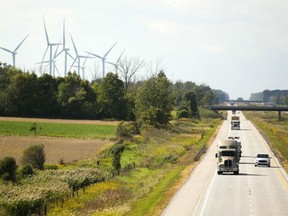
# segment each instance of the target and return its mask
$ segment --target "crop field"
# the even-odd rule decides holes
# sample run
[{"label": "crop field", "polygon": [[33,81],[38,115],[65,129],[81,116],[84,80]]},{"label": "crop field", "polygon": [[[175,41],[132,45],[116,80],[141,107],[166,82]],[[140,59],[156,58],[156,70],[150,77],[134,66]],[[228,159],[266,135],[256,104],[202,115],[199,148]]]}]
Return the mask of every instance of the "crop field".
[{"label": "crop field", "polygon": [[[110,143],[115,136],[116,127],[119,122],[105,121],[62,120],[18,118],[8,118],[0,117],[0,159],[6,156],[11,156],[15,158],[18,163],[24,150],[30,145],[43,144],[46,157],[46,163],[57,163],[61,160],[64,162],[70,162],[93,158],[98,153]],[[31,127],[36,122],[36,134],[34,131],[30,131]]]}]

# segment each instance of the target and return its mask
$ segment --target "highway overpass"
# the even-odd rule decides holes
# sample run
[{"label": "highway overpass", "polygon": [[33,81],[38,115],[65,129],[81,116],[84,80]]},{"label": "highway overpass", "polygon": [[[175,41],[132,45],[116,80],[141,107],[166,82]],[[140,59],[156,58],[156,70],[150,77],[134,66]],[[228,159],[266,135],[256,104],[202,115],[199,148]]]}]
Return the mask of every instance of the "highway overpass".
[{"label": "highway overpass", "polygon": [[225,110],[229,110],[234,111],[232,110],[239,111],[277,111],[278,113],[278,119],[281,120],[281,112],[286,111],[288,111],[288,107],[281,107],[263,106],[232,106],[216,105],[213,105],[209,106],[205,106],[206,109],[208,109],[216,111]]}]

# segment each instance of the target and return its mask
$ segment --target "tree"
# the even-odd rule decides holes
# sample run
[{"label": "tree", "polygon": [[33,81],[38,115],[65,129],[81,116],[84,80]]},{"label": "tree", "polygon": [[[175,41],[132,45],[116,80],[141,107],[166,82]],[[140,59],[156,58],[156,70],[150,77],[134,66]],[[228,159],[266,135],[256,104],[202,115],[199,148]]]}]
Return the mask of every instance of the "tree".
[{"label": "tree", "polygon": [[142,122],[147,123],[156,127],[162,127],[168,124],[169,120],[171,117],[171,112],[173,108],[173,101],[174,99],[172,91],[172,85],[167,78],[164,72],[162,71],[156,76],[158,77],[153,77],[145,81],[144,82],[137,93],[135,106],[136,110],[136,117],[138,121]]},{"label": "tree", "polygon": [[191,113],[192,117],[196,117],[198,118],[200,117],[198,108],[197,101],[195,94],[193,92],[189,92],[185,94],[185,98],[189,103],[189,109]]},{"label": "tree", "polygon": [[133,78],[134,78],[136,73],[143,67],[144,67],[145,63],[143,60],[140,60],[136,58],[127,59],[129,58],[125,58],[122,60],[120,60],[119,65],[119,75],[120,79],[122,79],[124,83],[124,88],[127,93],[128,88],[132,81],[134,81]]},{"label": "tree", "polygon": [[0,161],[0,176],[3,180],[8,181],[15,181],[16,179],[15,175],[16,173],[17,168],[16,161],[13,157],[5,157],[4,159]]},{"label": "tree", "polygon": [[75,73],[69,73],[59,85],[57,96],[57,100],[61,108],[64,117],[73,118],[94,118],[95,109],[94,108],[96,100],[96,95],[92,88],[87,81],[82,81],[79,76]]},{"label": "tree", "polygon": [[214,94],[212,89],[207,85],[201,85],[199,86],[195,86],[194,90],[193,91],[195,94],[198,104],[199,105],[209,105],[213,103],[214,98]]},{"label": "tree", "polygon": [[100,108],[100,113],[103,118],[115,118],[121,120],[125,120],[127,117],[127,104],[125,98],[125,93],[124,86],[123,82],[119,79],[117,74],[109,73],[108,72],[105,78],[104,78],[98,87],[97,93],[97,102]]},{"label": "tree", "polygon": [[41,170],[45,169],[44,168],[45,158],[44,145],[31,145],[31,146],[24,150],[23,155],[21,160],[22,164],[31,164],[33,167],[34,168]]}]

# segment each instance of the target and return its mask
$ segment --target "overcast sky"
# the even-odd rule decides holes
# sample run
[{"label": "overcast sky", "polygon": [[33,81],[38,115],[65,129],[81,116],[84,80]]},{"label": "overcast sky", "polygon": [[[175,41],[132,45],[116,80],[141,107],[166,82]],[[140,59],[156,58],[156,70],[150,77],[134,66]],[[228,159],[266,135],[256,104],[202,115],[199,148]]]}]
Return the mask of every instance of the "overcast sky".
[{"label": "overcast sky", "polygon": [[[19,49],[16,58],[16,66],[26,70],[38,70],[39,65],[34,64],[41,61],[47,46],[43,24],[44,16],[50,41],[56,43],[62,40],[63,18],[66,22],[66,45],[70,50],[71,55],[76,56],[69,36],[71,32],[79,54],[86,55],[86,50],[103,56],[114,43],[118,42],[107,57],[107,61],[115,62],[125,48],[124,57],[145,60],[148,64],[158,65],[163,68],[167,76],[172,82],[181,81],[191,81],[197,84],[205,84],[214,89],[219,89],[228,93],[231,100],[240,97],[248,99],[251,93],[261,92],[266,89],[288,89],[288,0],[243,0],[239,1],[223,0],[62,0],[0,0],[1,9],[0,16],[0,46],[13,51],[28,33],[29,36]],[[89,59],[86,63],[86,78],[90,79],[95,71],[102,71],[100,59]],[[0,49],[0,61],[12,64],[12,55]],[[57,65],[62,77],[64,65],[61,61],[60,55]],[[143,69],[137,76],[148,76]],[[115,70],[107,64],[106,71]]]}]

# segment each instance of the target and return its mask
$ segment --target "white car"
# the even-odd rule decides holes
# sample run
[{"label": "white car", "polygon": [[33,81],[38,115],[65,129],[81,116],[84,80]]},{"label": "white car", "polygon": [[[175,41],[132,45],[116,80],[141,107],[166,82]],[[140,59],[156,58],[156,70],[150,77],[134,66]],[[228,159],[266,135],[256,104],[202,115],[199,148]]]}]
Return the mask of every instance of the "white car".
[{"label": "white car", "polygon": [[257,156],[255,158],[255,166],[261,165],[265,165],[269,167],[270,167],[270,158],[268,154],[260,153],[262,154],[257,154]]}]

